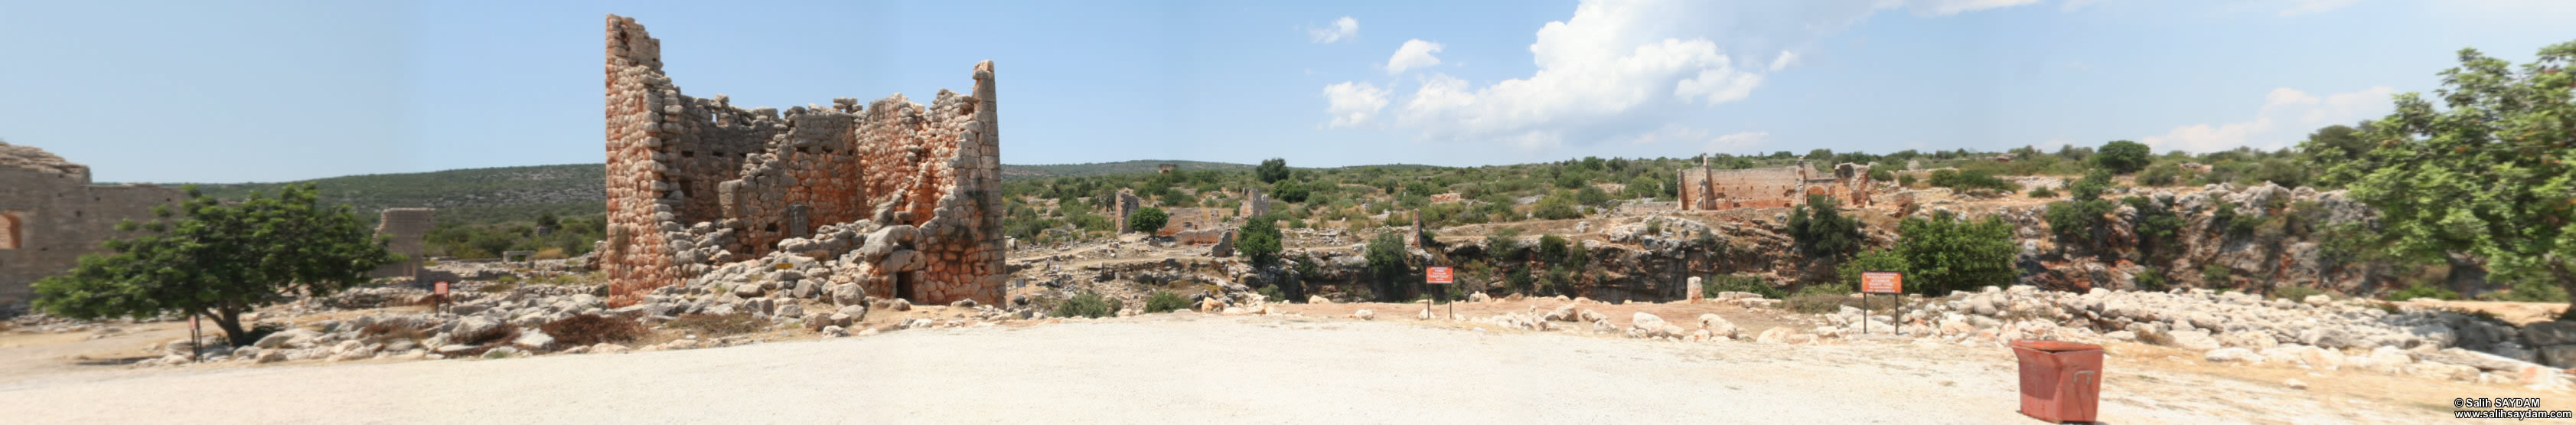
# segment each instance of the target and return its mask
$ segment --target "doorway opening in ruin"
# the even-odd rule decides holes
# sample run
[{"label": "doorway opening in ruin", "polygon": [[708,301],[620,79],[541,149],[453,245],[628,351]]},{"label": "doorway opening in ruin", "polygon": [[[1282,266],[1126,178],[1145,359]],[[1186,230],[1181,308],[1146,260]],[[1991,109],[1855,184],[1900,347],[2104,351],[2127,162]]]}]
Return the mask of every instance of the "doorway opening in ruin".
[{"label": "doorway opening in ruin", "polygon": [[893,277],[895,278],[894,292],[893,297],[909,300],[913,298],[912,295],[913,281],[912,277],[915,273],[895,273]]},{"label": "doorway opening in ruin", "polygon": [[19,249],[22,244],[23,236],[19,218],[14,214],[0,214],[0,250],[12,250]]}]

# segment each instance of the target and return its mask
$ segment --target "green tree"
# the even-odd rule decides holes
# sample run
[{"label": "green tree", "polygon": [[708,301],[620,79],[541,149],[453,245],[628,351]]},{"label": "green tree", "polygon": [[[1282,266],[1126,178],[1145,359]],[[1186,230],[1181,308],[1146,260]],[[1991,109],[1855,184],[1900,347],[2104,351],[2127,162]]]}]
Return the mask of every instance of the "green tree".
[{"label": "green tree", "polygon": [[1169,217],[1163,210],[1153,207],[1144,207],[1130,215],[1127,225],[1130,231],[1151,233],[1156,232],[1166,226]]},{"label": "green tree", "polygon": [[1235,243],[1235,248],[1251,259],[1256,267],[1268,267],[1276,264],[1283,249],[1282,244],[1283,236],[1281,231],[1275,224],[1277,217],[1270,215],[1252,218],[1242,228],[1240,234]]},{"label": "green tree", "polygon": [[1274,184],[1272,196],[1282,201],[1294,203],[1301,203],[1308,200],[1310,192],[1306,185],[1293,180],[1283,180]]},{"label": "green tree", "polygon": [[1405,244],[1399,234],[1394,232],[1381,232],[1366,245],[1364,256],[1369,274],[1379,283],[1377,293],[1383,300],[1396,295],[1400,278],[1410,273],[1411,269]]},{"label": "green tree", "polygon": [[2012,263],[2018,250],[2012,240],[2013,226],[1993,216],[1977,221],[1960,220],[1944,210],[1930,219],[1910,218],[1900,223],[1900,239],[1893,249],[1902,257],[1910,274],[1906,276],[1908,290],[1938,296],[1953,291],[1968,290],[1987,285],[2007,285],[2019,275]]},{"label": "green tree", "polygon": [[102,244],[112,255],[84,255],[70,272],[37,281],[33,306],[55,315],[79,319],[121,316],[140,318],[175,312],[207,316],[238,346],[253,343],[239,316],[276,301],[281,291],[319,297],[367,281],[366,274],[379,265],[397,260],[347,206],[322,207],[313,184],[288,185],[274,198],[254,192],[238,204],[227,205],[189,185],[185,190],[190,199],[179,205],[186,217],[177,219],[168,206],[154,209],[162,219],[144,223],[128,221],[117,226],[120,230],[139,233]]},{"label": "green tree", "polygon": [[1818,195],[1810,195],[1805,205],[1798,206],[1790,215],[1788,229],[1794,246],[1801,254],[1811,258],[1830,258],[1839,259],[1856,251],[1860,247],[1861,239],[1858,220],[1840,215],[1837,201],[1830,197]]},{"label": "green tree", "polygon": [[1290,172],[1283,158],[1273,158],[1262,161],[1255,169],[1256,178],[1265,183],[1275,183],[1286,179],[1290,176]]},{"label": "green tree", "polygon": [[2367,121],[2357,126],[2335,125],[2322,128],[2310,134],[2307,139],[2298,145],[2298,149],[2314,166],[2331,167],[2356,160],[2367,154],[2372,147],[2365,137],[2365,128],[2371,127]]},{"label": "green tree", "polygon": [[1837,274],[1841,285],[1848,288],[1859,288],[1862,272],[1880,271],[1910,274],[1909,266],[1901,253],[1893,249],[1873,249],[1856,255],[1853,259],[1837,266]]},{"label": "green tree", "polygon": [[2566,67],[2576,56],[2576,42],[2565,42],[2542,48],[2534,61],[2515,70],[2506,60],[2488,57],[2471,48],[2459,51],[2461,66],[2441,72],[2444,87],[2435,92],[2447,108],[2441,109],[2415,92],[2395,96],[2395,112],[2374,124],[2364,137],[2377,145],[2359,158],[2333,167],[2324,179],[2350,187],[2352,198],[2381,210],[2383,241],[2390,252],[2421,258],[2434,258],[2452,253],[2468,253],[2487,259],[2490,271],[2511,278],[2554,280],[2563,290],[2576,291],[2576,227],[2576,102],[2576,78]]},{"label": "green tree", "polygon": [[2151,159],[2151,148],[2141,143],[2125,140],[2108,142],[2100,148],[2098,152],[2089,158],[2098,166],[2117,174],[2128,174],[2136,172],[2148,166]]}]

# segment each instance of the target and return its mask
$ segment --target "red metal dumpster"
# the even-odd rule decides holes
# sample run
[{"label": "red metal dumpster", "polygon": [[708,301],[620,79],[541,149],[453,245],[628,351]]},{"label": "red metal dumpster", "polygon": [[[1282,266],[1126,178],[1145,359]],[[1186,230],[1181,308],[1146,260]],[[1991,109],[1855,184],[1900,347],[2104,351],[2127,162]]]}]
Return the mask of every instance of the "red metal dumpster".
[{"label": "red metal dumpster", "polygon": [[2019,361],[2021,404],[2020,413],[2049,422],[2095,422],[2104,353],[2099,345],[2056,341],[2018,340],[2011,345]]}]

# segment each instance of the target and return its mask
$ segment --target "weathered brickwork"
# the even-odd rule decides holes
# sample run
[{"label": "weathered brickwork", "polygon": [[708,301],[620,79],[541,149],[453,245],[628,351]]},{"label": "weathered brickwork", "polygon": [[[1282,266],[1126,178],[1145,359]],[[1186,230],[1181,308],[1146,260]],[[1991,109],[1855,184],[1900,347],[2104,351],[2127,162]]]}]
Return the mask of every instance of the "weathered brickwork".
[{"label": "weathered brickwork", "polygon": [[0,306],[27,302],[33,297],[31,286],[35,280],[69,271],[83,254],[106,253],[99,244],[124,234],[113,228],[124,220],[146,221],[158,218],[152,211],[155,206],[174,205],[186,196],[175,188],[145,185],[93,185],[88,168],[31,146],[18,146],[0,142]]},{"label": "weathered brickwork", "polygon": [[1868,191],[1871,186],[1868,176],[1869,166],[1857,164],[1839,164],[1833,174],[1818,173],[1806,162],[1793,166],[1735,170],[1713,169],[1706,167],[1682,169],[1677,172],[1680,210],[1721,210],[1743,208],[1776,208],[1804,205],[1807,195],[1824,195],[1838,200],[1847,206],[1864,207],[1869,205]]},{"label": "weathered brickwork", "polygon": [[[854,275],[833,277],[861,284],[869,294],[938,304],[966,298],[988,303],[1000,303],[1004,275],[997,129],[992,64],[988,60],[972,68],[973,93],[966,95],[941,90],[927,107],[897,95],[862,105],[853,98],[837,98],[828,106],[740,108],[721,95],[703,99],[687,96],[663,73],[659,45],[634,19],[611,15],[607,21],[606,110],[609,233],[601,258],[615,291],[623,296],[678,283],[707,271],[711,264],[758,259],[778,250],[828,261]],[[902,259],[888,267],[887,257]]]}]

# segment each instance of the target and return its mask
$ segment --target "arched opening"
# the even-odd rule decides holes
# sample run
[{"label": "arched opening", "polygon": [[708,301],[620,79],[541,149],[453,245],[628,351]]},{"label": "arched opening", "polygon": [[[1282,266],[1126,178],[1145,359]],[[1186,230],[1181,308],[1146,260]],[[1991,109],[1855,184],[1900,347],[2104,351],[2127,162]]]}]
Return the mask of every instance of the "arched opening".
[{"label": "arched opening", "polygon": [[10,250],[19,249],[23,243],[23,234],[20,220],[15,214],[0,214],[0,250]]}]

